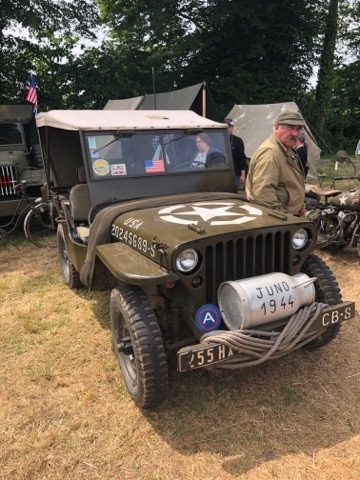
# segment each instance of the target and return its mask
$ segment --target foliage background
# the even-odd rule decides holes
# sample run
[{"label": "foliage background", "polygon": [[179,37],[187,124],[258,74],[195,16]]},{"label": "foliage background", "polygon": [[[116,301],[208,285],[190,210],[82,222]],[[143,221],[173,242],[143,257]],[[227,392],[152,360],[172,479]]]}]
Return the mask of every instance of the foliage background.
[{"label": "foliage background", "polygon": [[[142,2],[138,0],[80,0],[76,2],[65,0],[0,0],[0,103],[23,103],[29,69],[37,74],[40,111],[56,108],[103,108],[109,99],[133,97],[153,91],[152,70],[156,72],[156,91],[169,91],[206,81],[221,113],[225,116],[234,104],[270,103],[296,100],[326,154],[345,148],[352,154],[359,139],[360,123],[360,58],[360,2],[353,0],[290,0],[286,2],[279,0],[176,0]],[[314,84],[314,71],[319,73]]]}]

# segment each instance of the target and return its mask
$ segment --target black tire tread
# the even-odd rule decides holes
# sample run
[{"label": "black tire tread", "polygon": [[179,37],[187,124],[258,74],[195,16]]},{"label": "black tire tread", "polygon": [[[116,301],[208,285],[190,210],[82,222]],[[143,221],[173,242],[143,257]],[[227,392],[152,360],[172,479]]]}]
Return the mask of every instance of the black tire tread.
[{"label": "black tire tread", "polygon": [[[319,256],[312,254],[307,259],[303,266],[302,271],[311,277],[315,276],[317,280],[315,283],[315,301],[321,303],[332,305],[338,304],[342,302],[342,295],[337,281],[332,271],[323,261]],[[336,337],[340,330],[341,326],[340,323],[329,327],[317,338],[304,346],[305,349],[310,350],[315,350],[324,346],[331,342]]]},{"label": "black tire tread", "polygon": [[57,231],[57,250],[60,270],[63,276],[64,281],[70,289],[78,289],[84,286],[83,285],[80,279],[80,275],[75,268],[68,258],[65,258],[66,252],[66,247],[64,235],[64,231],[63,226],[59,223]]},{"label": "black tire tread", "polygon": [[[146,296],[140,288],[126,285],[122,285],[112,290],[110,301],[110,313],[113,305],[118,306],[127,316],[125,322],[128,328],[132,343],[135,360],[135,364],[137,379],[137,385],[135,389],[128,385],[126,375],[123,374],[125,384],[131,396],[136,404],[140,407],[145,409],[155,407],[166,397],[168,389],[168,372],[167,361],[160,329],[158,322]],[[122,354],[118,354],[118,359],[122,370],[119,358]]]}]

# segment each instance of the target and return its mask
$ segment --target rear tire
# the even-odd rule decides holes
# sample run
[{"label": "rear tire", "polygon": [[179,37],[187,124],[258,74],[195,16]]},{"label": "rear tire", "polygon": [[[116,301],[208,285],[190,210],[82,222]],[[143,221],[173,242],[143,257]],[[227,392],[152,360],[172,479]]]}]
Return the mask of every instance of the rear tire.
[{"label": "rear tire", "polygon": [[64,229],[60,223],[57,230],[57,248],[59,263],[60,270],[63,276],[65,283],[72,289],[80,289],[83,285],[80,280],[80,276],[73,265],[69,260],[66,248]]},{"label": "rear tire", "polygon": [[155,407],[163,401],[167,394],[168,386],[168,372],[167,361],[160,328],[156,317],[147,297],[139,287],[122,285],[112,290],[110,300],[110,317],[113,346],[123,377],[125,385],[133,401],[140,407],[146,409]]},{"label": "rear tire", "polygon": [[[310,277],[316,277],[317,281],[314,283],[315,289],[315,301],[319,303],[325,303],[331,305],[338,304],[342,302],[341,292],[335,277],[329,267],[325,264],[321,258],[313,254],[308,257],[303,266],[302,271]],[[320,348],[329,343],[336,337],[340,330],[341,325],[339,324],[329,326],[319,337],[304,346],[305,349],[314,350]]]}]

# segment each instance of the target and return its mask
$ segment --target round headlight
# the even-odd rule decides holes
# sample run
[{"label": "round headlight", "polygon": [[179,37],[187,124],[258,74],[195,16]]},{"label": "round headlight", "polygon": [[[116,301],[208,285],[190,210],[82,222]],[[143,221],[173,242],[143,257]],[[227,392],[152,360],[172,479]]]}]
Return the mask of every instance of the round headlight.
[{"label": "round headlight", "polygon": [[306,230],[302,228],[295,232],[292,238],[292,244],[293,248],[297,250],[302,250],[300,249],[304,248],[308,241],[308,234]]},{"label": "round headlight", "polygon": [[188,249],[181,252],[176,261],[176,265],[178,269],[179,270],[184,273],[188,273],[195,269],[197,265],[198,261],[198,256],[197,252],[193,249]]}]

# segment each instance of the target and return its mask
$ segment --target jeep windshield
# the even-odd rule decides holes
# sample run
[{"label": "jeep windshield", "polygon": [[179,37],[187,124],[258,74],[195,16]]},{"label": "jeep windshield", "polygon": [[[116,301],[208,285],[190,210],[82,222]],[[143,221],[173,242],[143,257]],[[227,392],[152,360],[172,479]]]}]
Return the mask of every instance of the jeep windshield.
[{"label": "jeep windshield", "polygon": [[232,169],[232,167],[226,147],[226,131],[218,130],[207,131],[197,130],[189,131],[185,130],[146,132],[126,132],[122,134],[118,132],[109,133],[89,132],[85,133],[85,141],[90,175],[93,180],[97,180],[125,176],[140,176],[157,174],[176,173],[204,168]]},{"label": "jeep windshield", "polygon": [[20,122],[8,122],[6,123],[0,123],[0,146],[10,146],[23,145],[24,143],[23,131],[22,126]]}]

